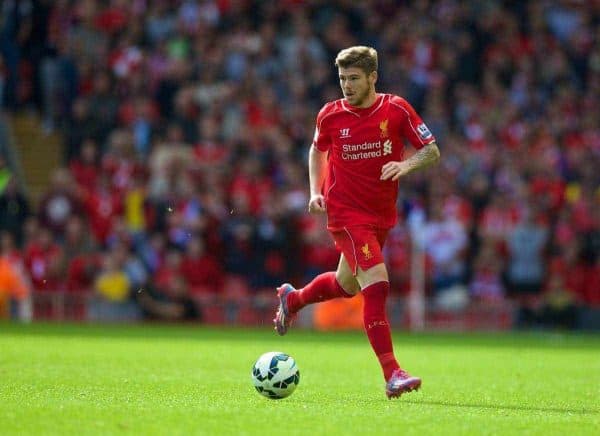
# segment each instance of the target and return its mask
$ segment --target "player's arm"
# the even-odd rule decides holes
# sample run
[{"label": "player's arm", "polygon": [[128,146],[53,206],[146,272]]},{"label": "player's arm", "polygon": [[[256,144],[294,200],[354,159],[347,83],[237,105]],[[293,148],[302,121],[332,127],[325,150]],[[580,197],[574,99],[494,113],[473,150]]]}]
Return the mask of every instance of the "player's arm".
[{"label": "player's arm", "polygon": [[414,171],[426,168],[438,162],[440,158],[440,152],[434,136],[429,130],[421,118],[407,101],[397,96],[390,97],[390,104],[399,109],[396,113],[399,118],[401,135],[408,140],[417,151],[414,155],[407,159],[402,161],[395,161],[389,162],[382,166],[380,179],[396,181],[401,177]]},{"label": "player's arm", "polygon": [[396,181],[401,177],[406,175],[414,171],[426,168],[438,162],[440,158],[440,151],[435,141],[422,147],[413,155],[409,158],[403,161],[391,161],[382,166],[382,169],[380,179]]},{"label": "player's arm", "polygon": [[309,163],[308,161],[310,192],[310,198],[308,207],[310,213],[321,213],[325,212],[325,201],[321,191],[326,176],[327,168],[327,152],[320,151],[314,144],[310,146],[309,155]]}]

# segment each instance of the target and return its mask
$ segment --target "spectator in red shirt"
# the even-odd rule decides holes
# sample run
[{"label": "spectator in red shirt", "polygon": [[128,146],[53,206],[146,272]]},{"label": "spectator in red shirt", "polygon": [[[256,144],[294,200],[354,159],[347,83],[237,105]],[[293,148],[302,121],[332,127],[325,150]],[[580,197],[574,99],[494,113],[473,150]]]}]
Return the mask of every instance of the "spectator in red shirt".
[{"label": "spectator in red shirt", "polygon": [[320,216],[308,215],[300,217],[298,225],[301,231],[300,238],[300,242],[302,245],[302,262],[305,270],[301,271],[303,279],[309,279],[314,276],[330,270],[335,267],[339,259],[339,253],[323,225],[324,221]]},{"label": "spectator in red shirt", "polygon": [[41,227],[37,233],[36,237],[27,247],[25,251],[24,260],[25,267],[31,279],[34,291],[57,291],[62,290],[64,277],[63,270],[63,258],[64,252],[60,245],[55,242],[51,231],[45,227]]},{"label": "spectator in red shirt", "polygon": [[170,288],[177,288],[180,286],[188,286],[181,272],[182,260],[182,254],[176,249],[169,249],[166,254],[165,261],[163,265],[158,269],[154,275],[154,284],[158,290],[165,293],[169,293]]},{"label": "spectator in red shirt", "polygon": [[96,142],[91,139],[86,139],[81,146],[81,148],[79,156],[75,157],[70,161],[69,168],[78,186],[88,193],[94,190],[99,176],[98,153]]},{"label": "spectator in red shirt", "polygon": [[93,288],[96,273],[100,268],[102,264],[102,258],[100,253],[83,253],[72,258],[68,265],[67,269],[66,290],[73,293],[85,293],[90,292]]},{"label": "spectator in red shirt", "polygon": [[98,29],[108,34],[115,34],[126,27],[129,21],[128,1],[122,0],[111,0],[109,6],[98,13],[94,18],[94,23]]},{"label": "spectator in red shirt", "polygon": [[265,176],[264,171],[263,164],[259,158],[255,156],[247,156],[240,161],[238,170],[233,177],[230,187],[230,197],[245,196],[247,197],[251,213],[255,215],[259,214],[265,203],[269,201],[273,191],[272,183],[269,178]]},{"label": "spectator in red shirt", "polygon": [[221,266],[217,259],[210,254],[206,252],[204,242],[200,236],[193,236],[188,243],[186,249],[181,265],[181,272],[189,286],[191,297],[213,296],[220,292],[223,284],[224,274]]},{"label": "spectator in red shirt", "polygon": [[411,254],[412,241],[407,227],[402,225],[398,225],[391,229],[388,235],[384,252],[386,258],[386,262],[389,268],[391,291],[404,295],[408,294],[410,287],[411,261],[412,252]]},{"label": "spectator in red shirt", "polygon": [[85,201],[86,208],[92,232],[97,242],[102,245],[106,243],[108,237],[112,232],[116,217],[120,216],[122,212],[122,197],[110,189],[110,182],[106,174],[101,174],[97,184],[94,189],[87,194]]}]

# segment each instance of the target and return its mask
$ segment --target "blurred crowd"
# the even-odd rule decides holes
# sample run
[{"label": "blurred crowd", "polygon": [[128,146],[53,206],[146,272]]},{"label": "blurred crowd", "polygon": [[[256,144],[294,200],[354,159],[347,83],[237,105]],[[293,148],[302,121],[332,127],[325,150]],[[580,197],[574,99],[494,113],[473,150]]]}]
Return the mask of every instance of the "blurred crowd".
[{"label": "blurred crowd", "polygon": [[404,296],[410,287],[413,254],[423,248],[427,291],[434,301],[462,301],[494,305],[510,299],[520,305],[519,323],[559,322],[572,327],[575,307],[600,305],[600,3],[574,0],[504,1],[283,0],[277,1],[225,0],[5,0],[2,4],[0,92],[3,107],[10,111],[36,108],[47,131],[59,131],[64,138],[64,167],[56,170],[35,210],[13,178],[0,179],[0,220],[2,258],[22,266],[35,292],[92,292],[101,308],[105,302],[109,312],[117,305],[123,313],[173,319],[199,316],[198,302],[273,294],[273,287],[287,280],[300,287],[318,272],[334,269],[338,256],[321,218],[307,215],[307,155],[318,110],[327,101],[341,97],[333,60],[340,49],[359,43],[379,50],[379,91],[400,94],[416,108],[437,138],[443,156],[439,166],[400,181],[399,224],[391,233],[385,255],[391,272],[392,292]]}]

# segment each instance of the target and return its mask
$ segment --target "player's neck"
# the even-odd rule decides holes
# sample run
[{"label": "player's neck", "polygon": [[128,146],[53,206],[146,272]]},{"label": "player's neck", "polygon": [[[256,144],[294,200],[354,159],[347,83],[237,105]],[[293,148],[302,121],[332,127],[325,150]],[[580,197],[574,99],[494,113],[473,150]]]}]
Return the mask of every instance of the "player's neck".
[{"label": "player's neck", "polygon": [[375,91],[374,89],[373,91],[369,93],[369,94],[360,105],[354,106],[353,107],[361,109],[366,109],[372,106],[376,102],[378,95]]}]

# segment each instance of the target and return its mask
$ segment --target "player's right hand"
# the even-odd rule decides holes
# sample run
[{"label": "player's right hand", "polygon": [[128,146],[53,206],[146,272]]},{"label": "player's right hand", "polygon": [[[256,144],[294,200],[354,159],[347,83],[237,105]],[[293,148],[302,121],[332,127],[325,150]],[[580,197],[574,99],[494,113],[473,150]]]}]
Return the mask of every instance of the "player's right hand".
[{"label": "player's right hand", "polygon": [[310,213],[323,213],[326,211],[325,200],[323,195],[320,194],[311,196],[310,201],[309,199],[308,209]]}]

